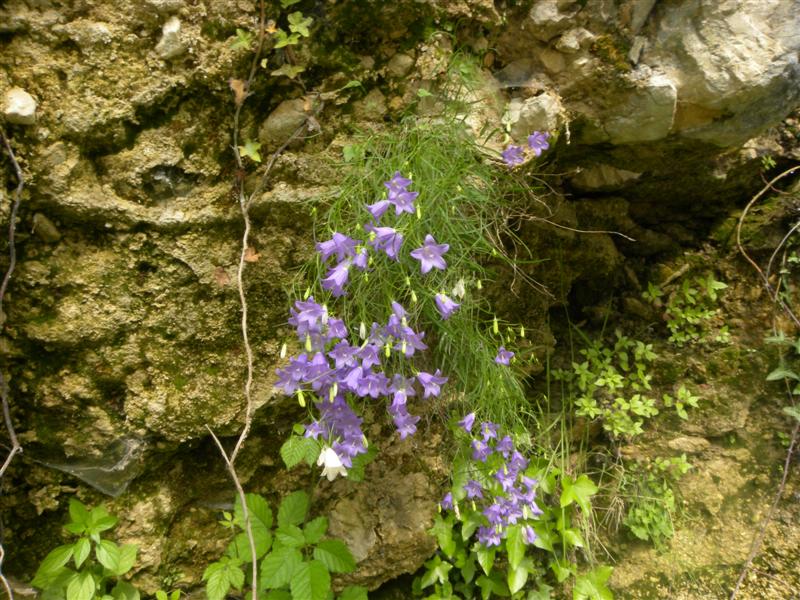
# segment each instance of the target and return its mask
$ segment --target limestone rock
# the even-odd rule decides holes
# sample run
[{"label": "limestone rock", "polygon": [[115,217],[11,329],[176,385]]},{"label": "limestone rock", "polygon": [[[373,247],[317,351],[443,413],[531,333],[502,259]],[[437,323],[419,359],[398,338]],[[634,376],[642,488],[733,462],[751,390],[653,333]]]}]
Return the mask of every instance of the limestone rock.
[{"label": "limestone rock", "polygon": [[559,5],[566,7],[564,1],[554,0],[538,0],[529,11],[529,19],[533,34],[536,38],[544,42],[548,42],[560,33],[564,31],[574,24],[573,13],[562,12]]},{"label": "limestone rock", "polygon": [[3,109],[3,113],[8,122],[16,124],[27,125],[35,124],[37,104],[34,98],[26,91],[17,87],[13,87],[5,95]]},{"label": "limestone rock", "polygon": [[414,58],[404,53],[396,53],[389,61],[387,65],[387,70],[392,77],[401,78],[408,74],[414,64]]},{"label": "limestone rock", "polygon": [[670,440],[667,444],[671,449],[689,454],[697,454],[704,451],[710,447],[710,443],[706,438],[697,436],[682,436]]},{"label": "limestone rock", "polygon": [[532,131],[547,131],[552,132],[558,130],[563,121],[563,108],[560,98],[552,92],[548,92],[527,100],[514,99],[509,103],[504,120],[511,125],[511,136],[517,140],[524,140]]},{"label": "limestone rock", "polygon": [[602,191],[618,189],[628,182],[639,178],[641,174],[635,172],[617,168],[607,164],[598,164],[587,168],[581,169],[578,174],[570,180],[573,186],[581,190],[588,191]]},{"label": "limestone rock", "polygon": [[378,121],[382,119],[387,112],[386,99],[382,92],[377,88],[373,88],[363,99],[357,102],[354,108],[355,113],[358,118],[373,121]]},{"label": "limestone rock", "polygon": [[612,144],[625,144],[654,141],[665,138],[670,132],[674,122],[678,96],[675,84],[667,75],[647,69],[636,70],[629,79],[635,84],[634,90],[617,104],[606,118],[603,126]]},{"label": "limestone rock", "polygon": [[266,119],[259,129],[259,140],[264,147],[272,149],[279,147],[306,121],[307,115],[304,109],[304,101],[300,99],[282,101]]},{"label": "limestone rock", "polygon": [[653,9],[656,3],[656,0],[634,0],[631,9],[631,17],[630,26],[631,32],[635,34],[639,32],[645,23]]},{"label": "limestone rock", "polygon": [[181,38],[181,23],[178,17],[173,16],[166,21],[162,28],[162,36],[156,47],[156,51],[161,58],[165,60],[169,60],[177,57],[185,53],[186,47]]},{"label": "limestone rock", "polygon": [[563,54],[549,48],[545,48],[539,55],[540,60],[547,70],[552,73],[559,73],[563,71],[567,65]]},{"label": "limestone rock", "polygon": [[556,43],[555,48],[562,52],[571,54],[579,52],[582,48],[588,45],[594,40],[596,36],[585,28],[576,28],[568,31],[563,34]]},{"label": "limestone rock", "polygon": [[664,5],[656,34],[648,51],[647,63],[660,66],[675,83],[682,112],[690,111],[688,115],[679,113],[676,118],[682,135],[725,147],[740,144],[779,121],[800,104],[800,64],[796,58],[800,49],[800,2],[796,0],[685,0]]}]

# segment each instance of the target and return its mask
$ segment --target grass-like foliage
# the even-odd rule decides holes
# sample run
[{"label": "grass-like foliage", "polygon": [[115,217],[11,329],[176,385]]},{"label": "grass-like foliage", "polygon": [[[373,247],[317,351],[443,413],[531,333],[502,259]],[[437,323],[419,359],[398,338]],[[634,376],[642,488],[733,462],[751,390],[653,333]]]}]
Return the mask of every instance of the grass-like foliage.
[{"label": "grass-like foliage", "polygon": [[[508,342],[501,334],[480,289],[494,277],[490,265],[511,264],[503,250],[504,243],[522,247],[507,226],[509,214],[532,198],[530,188],[524,187],[504,167],[491,165],[459,121],[406,123],[393,130],[367,135],[345,149],[341,184],[318,220],[317,239],[328,240],[335,231],[368,243],[371,234],[363,228],[374,220],[367,207],[385,197],[384,183],[397,171],[413,181],[408,189],[419,194],[414,203],[416,214],[397,214],[391,209],[382,216],[380,225],[394,227],[403,237],[403,245],[396,262],[385,253],[374,253],[368,270],[352,273],[345,297],[336,301],[319,287],[328,267],[319,259],[307,269],[305,282],[312,282],[313,295],[333,306],[337,315],[353,326],[387,320],[392,300],[401,303],[409,313],[409,323],[425,324],[426,342],[433,350],[427,358],[449,378],[448,392],[482,415],[506,426],[517,424],[525,400],[523,389],[513,369],[495,363],[499,348]],[[449,244],[446,269],[421,273],[420,264],[408,251],[421,247],[429,234],[438,242]],[[437,310],[434,297],[442,292],[461,304],[459,310],[444,320]]]}]

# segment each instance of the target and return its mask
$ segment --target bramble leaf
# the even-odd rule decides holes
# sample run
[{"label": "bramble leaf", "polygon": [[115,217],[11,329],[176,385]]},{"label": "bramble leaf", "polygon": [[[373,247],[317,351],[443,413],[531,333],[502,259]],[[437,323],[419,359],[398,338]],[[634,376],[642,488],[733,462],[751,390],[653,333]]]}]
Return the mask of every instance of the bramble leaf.
[{"label": "bramble leaf", "polygon": [[308,28],[313,22],[313,18],[304,16],[301,12],[297,11],[288,15],[289,28],[291,32],[297,33],[305,37],[309,37],[310,33]]},{"label": "bramble leaf", "polygon": [[325,516],[320,516],[307,523],[304,527],[303,531],[306,543],[310,544],[314,544],[318,543],[327,530],[328,526],[328,520]]},{"label": "bramble leaf", "polygon": [[292,577],[290,584],[291,593],[293,598],[307,600],[327,600],[330,587],[330,576],[328,571],[322,563],[316,560],[308,562],[303,562],[296,570]]},{"label": "bramble leaf", "polygon": [[306,516],[309,506],[309,500],[308,495],[303,491],[299,490],[290,494],[283,499],[279,507],[277,520],[280,526],[289,525],[298,525],[302,524]]},{"label": "bramble leaf", "polygon": [[320,561],[330,572],[339,573],[349,573],[355,570],[356,566],[355,560],[346,544],[340,540],[335,540],[331,539],[322,541],[314,548],[314,558]]},{"label": "bramble leaf", "polygon": [[575,585],[573,589],[573,600],[613,600],[613,594],[609,589],[606,584],[611,575],[613,568],[609,566],[603,566],[591,571],[580,575],[576,578]]},{"label": "bramble leaf", "polygon": [[267,555],[261,564],[260,584],[262,588],[271,589],[279,588],[289,584],[295,571],[302,562],[302,555],[297,549],[291,548],[282,548],[273,551]]},{"label": "bramble leaf", "polygon": [[582,474],[577,480],[573,480],[571,477],[567,476],[562,479],[562,492],[559,505],[563,508],[576,501],[584,513],[588,515],[590,511],[590,497],[597,493],[599,489],[586,474]]}]

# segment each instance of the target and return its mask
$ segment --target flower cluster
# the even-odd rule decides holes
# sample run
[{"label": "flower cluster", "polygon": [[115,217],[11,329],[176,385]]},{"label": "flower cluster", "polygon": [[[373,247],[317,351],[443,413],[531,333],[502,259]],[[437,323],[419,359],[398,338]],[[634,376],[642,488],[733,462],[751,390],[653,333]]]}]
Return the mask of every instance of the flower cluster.
[{"label": "flower cluster", "polygon": [[497,425],[490,422],[481,422],[476,433],[472,434],[475,423],[475,413],[470,413],[458,423],[471,437],[472,477],[465,483],[462,488],[446,494],[440,505],[442,509],[451,510],[460,515],[457,499],[466,499],[483,524],[477,530],[477,541],[485,547],[499,546],[509,526],[518,524],[522,526],[523,538],[527,544],[533,543],[537,536],[529,521],[543,513],[536,503],[537,481],[527,475],[528,461],[516,448],[511,437],[507,435],[501,436]]},{"label": "flower cluster", "polygon": [[[527,148],[537,157],[541,156],[542,152],[549,149],[549,142],[550,134],[546,132],[535,131],[527,137]],[[513,167],[525,162],[525,147],[510,144],[501,154],[503,160],[508,167]]]},{"label": "flower cluster", "polygon": [[288,366],[278,369],[277,386],[287,395],[297,394],[303,404],[307,393],[317,399],[314,403],[320,417],[306,427],[306,436],[318,439],[323,436],[346,468],[351,468],[353,457],[366,452],[366,439],[361,428],[362,420],[350,407],[346,397],[373,399],[385,398],[390,401],[388,409],[402,440],[415,432],[419,417],[411,415],[406,408],[407,399],[421,392],[423,399],[438,396],[446,379],[438,369],[435,373],[418,372],[411,378],[399,373],[388,375],[381,362],[394,351],[407,359],[426,348],[424,332],[418,332],[408,325],[407,312],[398,302],[392,302],[392,311],[385,325],[373,323],[369,331],[365,329],[362,343],[351,344],[348,330],[343,321],[330,315],[327,308],[310,297],[304,301],[296,301],[288,323],[294,327],[299,340],[304,344],[305,352],[290,358]]},{"label": "flower cluster", "polygon": [[[336,231],[331,239],[317,244],[316,248],[324,264],[332,258],[336,259],[321,282],[323,288],[336,297],[345,296],[345,288],[348,283],[351,266],[365,272],[371,263],[370,251],[383,253],[392,260],[399,261],[405,235],[395,227],[380,222],[393,206],[395,215],[399,217],[405,213],[413,214],[419,210],[414,203],[420,193],[408,189],[413,182],[397,171],[389,181],[383,182],[387,190],[386,197],[366,207],[373,220],[363,225],[368,237],[367,244]],[[422,275],[428,274],[433,269],[444,270],[448,267],[444,256],[449,250],[449,244],[439,243],[430,233],[425,236],[423,245],[409,252],[410,256],[418,261]],[[461,306],[441,292],[435,296],[435,304],[443,320],[448,318]]]}]

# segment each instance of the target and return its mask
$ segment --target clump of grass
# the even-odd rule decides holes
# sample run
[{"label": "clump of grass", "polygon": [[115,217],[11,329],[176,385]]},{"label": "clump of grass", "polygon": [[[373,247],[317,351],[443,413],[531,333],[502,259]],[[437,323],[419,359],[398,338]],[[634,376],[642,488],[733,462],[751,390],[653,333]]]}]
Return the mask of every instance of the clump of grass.
[{"label": "clump of grass", "polygon": [[[480,289],[494,278],[491,265],[512,264],[503,251],[504,242],[522,246],[508,226],[509,216],[531,201],[533,190],[500,167],[489,163],[481,149],[471,139],[462,123],[450,119],[444,122],[409,121],[387,131],[364,136],[344,152],[351,162],[342,165],[342,180],[326,208],[320,211],[315,235],[325,241],[336,231],[366,242],[370,238],[362,226],[373,219],[365,206],[380,200],[385,192],[384,184],[397,170],[414,181],[408,189],[419,192],[416,215],[404,214],[397,218],[391,210],[382,218],[381,225],[391,225],[404,235],[404,243],[397,262],[380,253],[372,253],[371,269],[364,273],[352,270],[346,296],[333,300],[318,284],[328,269],[318,258],[306,268],[303,287],[309,283],[316,300],[324,299],[330,308],[352,328],[387,321],[392,301],[400,302],[408,311],[411,325],[428,332],[425,340],[432,350],[424,354],[430,368],[440,368],[450,379],[447,388],[464,410],[477,410],[482,416],[511,428],[521,425],[526,403],[524,389],[514,368],[495,364],[498,348],[511,342],[496,326],[494,316]],[[419,263],[408,252],[421,246],[427,233],[451,247],[445,256],[448,268],[421,275]],[[462,304],[459,310],[446,321],[436,311],[434,296],[442,291]]]}]

